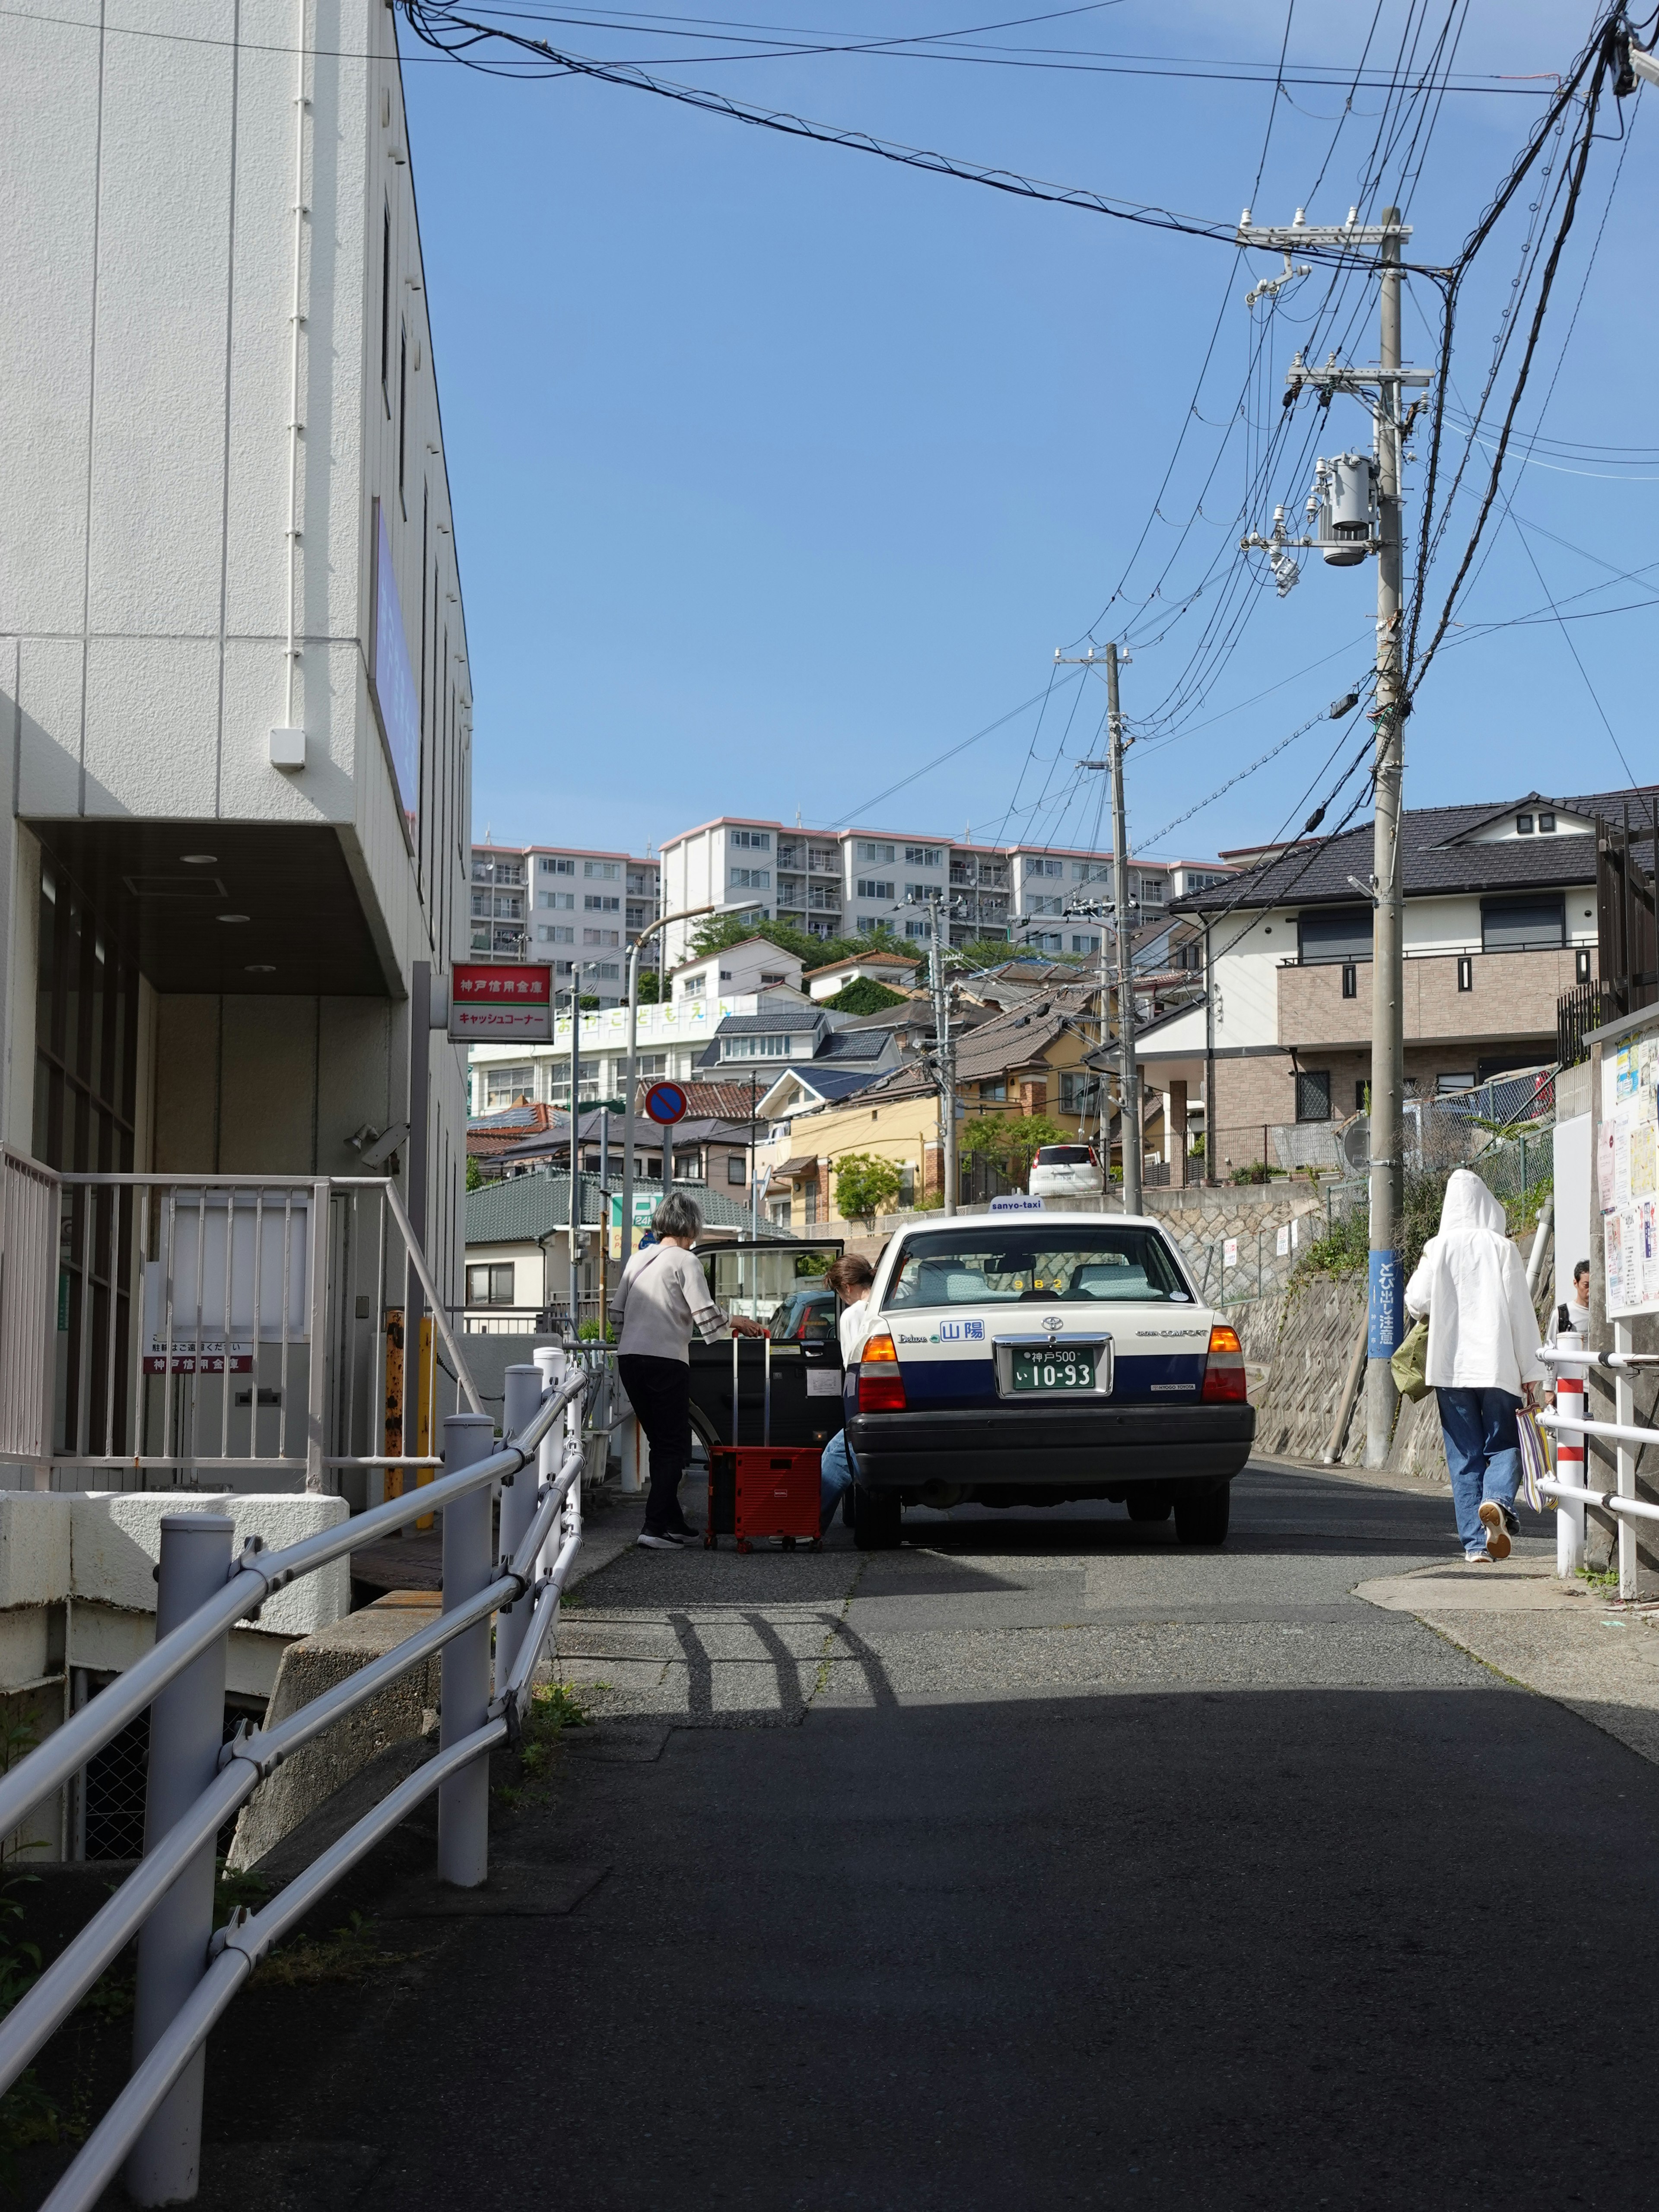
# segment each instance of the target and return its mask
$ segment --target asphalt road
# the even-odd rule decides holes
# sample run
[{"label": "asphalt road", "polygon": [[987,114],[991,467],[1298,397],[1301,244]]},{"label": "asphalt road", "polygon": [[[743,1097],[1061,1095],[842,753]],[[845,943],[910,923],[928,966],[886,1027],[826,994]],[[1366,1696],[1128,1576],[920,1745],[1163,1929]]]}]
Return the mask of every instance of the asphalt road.
[{"label": "asphalt road", "polygon": [[1659,1940],[1644,1899],[1659,1841],[1659,1770],[1559,1706],[1508,1686],[1414,1620],[1353,1598],[1356,1582],[1455,1553],[1445,1498],[1255,1468],[1239,1481],[1225,1553],[1196,1553],[1112,1510],[915,1518],[901,1553],[769,1555],[624,1553],[588,1583],[568,1620],[562,1662],[607,1717],[562,1755],[548,1794],[498,1824],[492,1890],[461,1918],[384,1922],[385,1940],[421,1954],[355,1989],[248,1993],[216,2039],[210,2060],[209,2211],[407,2212],[548,2202],[600,2212],[946,2212],[1018,2207],[1626,2207],[1651,2200],[1651,2145],[1616,2109],[1636,2088]]}]

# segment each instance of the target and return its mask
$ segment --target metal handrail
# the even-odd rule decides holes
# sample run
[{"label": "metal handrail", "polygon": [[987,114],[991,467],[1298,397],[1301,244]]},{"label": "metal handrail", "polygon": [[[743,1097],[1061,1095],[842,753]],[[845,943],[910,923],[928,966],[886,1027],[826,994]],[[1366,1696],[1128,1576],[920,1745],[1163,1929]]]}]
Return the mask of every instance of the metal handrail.
[{"label": "metal handrail", "polygon": [[42,1800],[53,1793],[149,1705],[152,1699],[220,1635],[295,1579],[522,1468],[560,1411],[589,1385],[585,1369],[542,1406],[522,1440],[489,1458],[276,1553],[245,1549],[221,1595],[167,1637],[0,1780],[0,1836],[13,1833]]},{"label": "metal handrail", "polygon": [[554,1425],[589,1395],[595,1376],[579,1362],[559,1385],[550,1383],[504,1447],[417,1492],[281,1551],[264,1553],[255,1538],[233,1563],[227,1583],[0,1783],[0,1835],[8,1832],[270,1595],[392,1528],[514,1480],[539,1460],[543,1475],[532,1507],[514,1516],[518,1540],[486,1583],[451,1604],[440,1619],[272,1728],[243,1729],[222,1749],[216,1778],[159,1838],[149,1838],[145,1858],[0,2024],[0,2094],[11,2084],[263,1779],[306,1743],[468,1632],[482,1630],[491,1613],[531,1601],[531,1623],[515,1654],[500,1650],[497,1665],[507,1671],[478,1727],[425,1763],[255,1916],[240,1916],[215,1940],[207,1969],[46,2202],[57,2212],[86,2212],[95,2202],[257,1960],[411,1808],[502,1741],[517,1741],[523,1705],[581,1540],[580,1517],[569,1527],[550,1572],[537,1579],[536,1566],[580,1477],[584,1452],[581,1428],[567,1421],[564,1449],[556,1468]]}]

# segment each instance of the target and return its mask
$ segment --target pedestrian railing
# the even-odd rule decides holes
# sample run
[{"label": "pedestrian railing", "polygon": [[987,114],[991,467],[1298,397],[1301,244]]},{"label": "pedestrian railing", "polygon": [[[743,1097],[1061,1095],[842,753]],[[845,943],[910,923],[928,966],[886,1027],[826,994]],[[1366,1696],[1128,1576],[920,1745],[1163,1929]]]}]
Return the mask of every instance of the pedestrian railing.
[{"label": "pedestrian railing", "polygon": [[[390,1178],[54,1173],[7,1151],[0,1160],[0,1236],[4,1238],[0,1309],[0,1457],[46,1472],[54,1484],[144,1485],[156,1474],[219,1476],[255,1469],[312,1492],[339,1492],[343,1471],[434,1466],[436,1423],[463,1400],[481,1409],[447,1311]],[[371,1504],[379,1489],[358,1474]]]},{"label": "pedestrian railing", "polygon": [[[148,1707],[152,1717],[143,1856],[133,1872],[0,2024],[0,2094],[11,2085],[133,1936],[139,1939],[132,2075],[49,2197],[42,2212],[83,2212],[96,2203],[125,2161],[127,2192],[141,2206],[188,2201],[198,2191],[204,2039],[263,1956],[423,1798],[439,1793],[438,1877],[465,1889],[488,1878],[489,1752],[518,1739],[536,1668],[557,1618],[561,1593],[580,1544],[584,1406],[593,1387],[592,1370],[552,1347],[507,1373],[503,1447],[493,1450],[493,1424],[476,1412],[446,1418],[443,1474],[427,1486],[278,1552],[255,1537],[233,1559],[231,1519],[199,1512],[162,1518],[155,1647],[0,1779],[0,1837],[7,1837]],[[442,1513],[442,1608],[440,1619],[280,1723],[222,1737],[229,1632],[288,1584],[435,1510]],[[435,1653],[441,1653],[441,1709],[438,1751],[258,1911],[239,1911],[214,1931],[215,1838],[266,1777],[301,1747]],[[492,1555],[492,1497],[500,1493],[499,1550]]]},{"label": "pedestrian railing", "polygon": [[[1630,1376],[1638,1370],[1659,1369],[1659,1354],[1591,1350],[1578,1335],[1564,1331],[1556,1345],[1540,1352],[1542,1361],[1558,1370],[1556,1407],[1539,1414],[1540,1425],[1558,1437],[1556,1473],[1540,1482],[1540,1489],[1559,1502],[1557,1572],[1570,1574],[1583,1564],[1587,1508],[1612,1516],[1620,1528],[1620,1565],[1621,1595],[1636,1595],[1632,1522],[1659,1522],[1659,1505],[1635,1495],[1636,1460],[1642,1448],[1659,1445],[1659,1430],[1636,1423]],[[1585,1377],[1591,1368],[1611,1374],[1615,1380],[1617,1419],[1610,1423],[1586,1417]],[[1616,1489],[1597,1489],[1588,1486],[1586,1440],[1592,1437],[1616,1448]]]}]

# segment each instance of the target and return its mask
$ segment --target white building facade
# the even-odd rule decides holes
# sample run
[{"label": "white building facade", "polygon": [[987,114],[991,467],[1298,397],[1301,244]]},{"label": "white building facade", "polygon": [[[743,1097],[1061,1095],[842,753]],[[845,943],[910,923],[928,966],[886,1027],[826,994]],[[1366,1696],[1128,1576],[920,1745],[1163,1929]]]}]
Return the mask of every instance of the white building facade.
[{"label": "white building facade", "polygon": [[[418,964],[441,977],[467,946],[471,689],[394,25],[385,7],[351,0],[326,12],[245,0],[236,8],[155,0],[138,33],[94,7],[12,21],[0,89],[0,286],[14,307],[0,327],[0,726],[9,757],[14,818],[0,836],[0,920],[7,1079],[0,1094],[0,1138],[56,1169],[304,1175],[362,1173],[362,1146],[406,1121],[416,1064],[429,1090],[425,1198],[428,1249],[446,1298],[461,1296],[465,1055],[409,1018]],[[410,1145],[388,1149],[406,1183]]]},{"label": "white building facade", "polygon": [[[659,862],[611,850],[544,846],[510,847],[485,843],[471,848],[470,957],[476,960],[550,964],[556,988],[567,988],[580,966],[582,991],[607,1006],[626,1000],[626,951],[659,915]],[[658,965],[658,939],[645,939],[641,969]]]},{"label": "white building facade", "polygon": [[[923,945],[931,936],[930,903],[947,902],[951,944],[1005,939],[1038,952],[1087,955],[1099,951],[1100,921],[1076,908],[1111,897],[1111,854],[1059,847],[992,846],[923,834],[860,829],[816,833],[761,819],[722,817],[664,841],[660,849],[662,908],[669,913],[742,902],[755,921],[777,920],[824,940],[886,931]],[[1130,896],[1154,920],[1172,899],[1229,872],[1219,866],[1138,860],[1130,870]],[[676,968],[689,956],[696,923],[665,930],[667,966]]]}]

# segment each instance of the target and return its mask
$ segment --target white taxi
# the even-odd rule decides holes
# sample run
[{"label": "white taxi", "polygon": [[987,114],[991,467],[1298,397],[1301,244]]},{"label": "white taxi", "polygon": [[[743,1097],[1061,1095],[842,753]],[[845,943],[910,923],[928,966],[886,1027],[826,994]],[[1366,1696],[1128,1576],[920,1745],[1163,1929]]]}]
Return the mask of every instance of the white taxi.
[{"label": "white taxi", "polygon": [[976,1216],[899,1231],[878,1264],[861,1360],[843,1377],[845,1421],[857,1468],[853,1522],[860,1549],[896,1545],[905,1504],[1013,1506],[1102,1498],[1125,1504],[1136,1521],[1174,1520],[1182,1542],[1218,1546],[1228,1533],[1231,1481],[1246,1465],[1255,1431],[1239,1339],[1231,1326],[1201,1304],[1172,1243],[1157,1221],[1121,1214],[1033,1213]]}]

